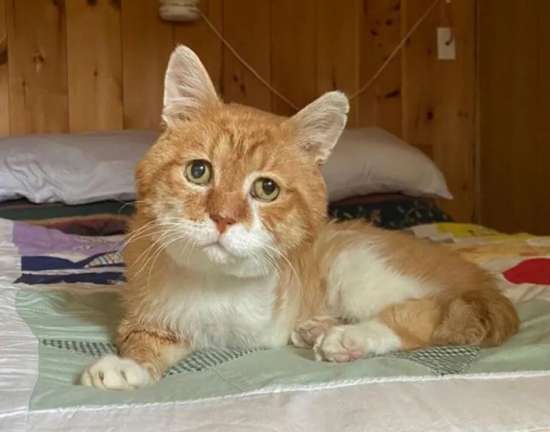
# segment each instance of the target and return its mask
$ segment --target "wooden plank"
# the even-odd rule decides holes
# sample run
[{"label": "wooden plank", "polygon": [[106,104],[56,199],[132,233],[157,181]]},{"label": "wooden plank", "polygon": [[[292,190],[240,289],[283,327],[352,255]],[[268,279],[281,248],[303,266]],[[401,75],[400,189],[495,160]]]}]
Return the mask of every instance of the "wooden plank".
[{"label": "wooden plank", "polygon": [[[548,235],[550,231],[550,200],[545,200],[540,210],[532,203],[539,202],[538,197],[549,196],[548,189],[548,174],[550,170],[550,122],[550,82],[548,78],[550,74],[550,26],[548,26],[548,18],[550,14],[550,2],[543,0],[537,0],[537,30],[539,69],[537,77],[538,89],[538,102],[535,114],[537,119],[536,138],[531,162],[537,161],[535,178],[533,182],[535,186],[534,193],[529,194],[529,202],[525,202],[525,206],[529,207],[535,219],[530,226],[524,228],[535,233]],[[528,164],[526,168],[528,178],[533,174]]]},{"label": "wooden plank", "polygon": [[8,53],[10,93],[10,125],[12,134],[20,134],[50,132],[62,132],[68,130],[67,87],[66,52],[65,6],[63,1],[40,0],[11,0],[7,2],[8,20],[8,37],[11,45]]},{"label": "wooden plank", "polygon": [[[265,80],[270,81],[270,10],[268,0],[233,0],[224,3],[223,24],[224,37],[234,46],[237,51]],[[226,101],[242,103],[266,110],[271,110],[271,92],[235,58],[229,50],[224,49],[223,58],[223,94]]]},{"label": "wooden plank", "polygon": [[[361,6],[362,2],[358,0],[349,0],[345,2],[338,3],[331,0],[318,0],[317,6],[317,89],[320,93],[336,89],[341,90],[350,95],[358,89],[359,83],[359,53],[360,37],[359,30]],[[348,117],[348,126],[358,126],[358,99],[350,102],[350,113]]]},{"label": "wooden plank", "polygon": [[[454,1],[448,6],[443,1],[411,38],[403,53],[403,132],[406,140],[431,155],[446,177],[450,189],[454,196],[454,200],[440,202],[441,206],[457,220],[462,221],[472,220],[474,213],[474,159],[475,123],[474,119],[475,103],[475,0]],[[436,44],[436,27],[447,24],[443,14],[445,6],[452,7],[456,47],[456,59],[451,61],[442,61],[437,59]],[[432,2],[432,0],[402,0],[403,32],[414,24]]]},{"label": "wooden plank", "polygon": [[8,36],[6,10],[6,0],[0,0],[0,136],[4,136],[9,135],[10,126],[9,123],[9,88],[8,53]]},{"label": "wooden plank", "polygon": [[[220,41],[204,21],[202,19],[192,22],[174,24],[174,40],[175,44],[183,44],[188,46],[196,52],[207,69],[214,84],[219,93],[223,92],[221,86],[222,80],[222,45]],[[200,5],[200,9],[220,32],[223,32],[222,23],[223,6],[221,0],[201,0]]]},{"label": "wooden plank", "polygon": [[122,95],[122,66],[120,12],[120,2],[108,0],[100,0],[92,2],[85,0],[72,0],[66,3],[67,13],[67,48],[69,99],[69,127],[72,132],[121,129],[123,124]]},{"label": "wooden plank", "polygon": [[[435,56],[435,30],[439,18],[435,11],[414,34],[402,51],[402,124],[403,137],[406,141],[415,146],[420,148],[427,154],[432,156],[433,152],[431,135],[434,121],[434,106],[436,102],[437,96],[433,86],[433,78],[436,74],[437,60]],[[402,34],[406,33],[428,6],[429,0],[402,0]]]},{"label": "wooden plank", "polygon": [[[369,81],[398,44],[401,38],[401,25],[400,0],[365,0],[360,15],[361,20],[360,69],[360,83],[363,84]],[[400,56],[397,56],[386,68],[383,73],[366,92],[360,96],[360,116],[359,123],[364,126],[376,125],[400,136],[402,131],[401,106],[401,67]]]},{"label": "wooden plank", "polygon": [[550,205],[548,189],[548,178],[550,155],[550,103],[548,99],[550,88],[547,77],[550,72],[550,33],[546,20],[550,13],[550,4],[545,0],[538,0],[526,2],[504,2],[496,0],[484,0],[480,5],[480,65],[480,126],[481,222],[504,231],[526,231],[538,234],[548,234],[550,230]]},{"label": "wooden plank", "polygon": [[[271,5],[272,26],[271,49],[272,54],[271,75],[272,85],[300,108],[318,97],[316,78],[317,74],[316,11],[317,2],[313,0],[303,0],[298,2],[294,0],[279,0]],[[286,115],[293,114],[294,110],[278,97],[272,96],[272,108],[275,113]]]},{"label": "wooden plank", "polygon": [[[440,205],[458,220],[472,221],[475,216],[475,196],[476,184],[474,163],[475,153],[475,132],[476,52],[476,0],[453,1],[451,6],[441,5],[450,8],[454,23],[454,35],[457,47],[455,61],[437,61],[437,94],[440,111],[444,115],[437,119],[433,137],[434,160],[442,168],[455,199]],[[437,39],[432,31],[432,41]]]},{"label": "wooden plank", "polygon": [[173,46],[173,33],[171,24],[161,20],[158,15],[158,8],[159,4],[157,0],[122,0],[122,35],[124,128],[146,128],[157,129],[160,124],[160,116],[162,105],[165,69]]}]

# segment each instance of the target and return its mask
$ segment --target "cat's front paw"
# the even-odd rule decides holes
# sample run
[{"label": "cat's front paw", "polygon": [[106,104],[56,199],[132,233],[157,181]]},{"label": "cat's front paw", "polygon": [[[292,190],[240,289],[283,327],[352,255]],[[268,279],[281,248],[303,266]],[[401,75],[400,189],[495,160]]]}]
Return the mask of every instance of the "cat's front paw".
[{"label": "cat's front paw", "polygon": [[347,326],[335,326],[331,328],[317,339],[313,348],[316,360],[320,361],[339,362],[349,362],[366,356],[366,350],[364,337],[360,333],[355,330],[354,326]]},{"label": "cat's front paw", "polygon": [[84,371],[81,377],[81,382],[83,385],[90,386],[105,390],[129,390],[139,388],[147,385],[155,381],[148,369],[129,358],[121,358],[115,355],[107,355],[91,365]]}]

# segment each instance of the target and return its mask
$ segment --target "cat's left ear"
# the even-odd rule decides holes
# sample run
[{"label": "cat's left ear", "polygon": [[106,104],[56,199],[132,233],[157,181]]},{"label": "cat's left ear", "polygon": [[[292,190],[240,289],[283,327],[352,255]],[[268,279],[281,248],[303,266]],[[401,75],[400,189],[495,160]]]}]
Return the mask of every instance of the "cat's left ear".
[{"label": "cat's left ear", "polygon": [[205,68],[196,54],[188,47],[181,45],[174,50],[170,58],[165,75],[164,102],[162,114],[162,118],[168,127],[171,127],[177,120],[188,119],[205,107],[215,105],[221,103],[214,86]]},{"label": "cat's left ear", "polygon": [[333,148],[336,144],[346,124],[349,107],[349,102],[344,93],[337,91],[331,91],[318,98],[286,121],[296,130],[296,139],[297,145],[303,149],[317,164],[322,164],[327,160]]}]

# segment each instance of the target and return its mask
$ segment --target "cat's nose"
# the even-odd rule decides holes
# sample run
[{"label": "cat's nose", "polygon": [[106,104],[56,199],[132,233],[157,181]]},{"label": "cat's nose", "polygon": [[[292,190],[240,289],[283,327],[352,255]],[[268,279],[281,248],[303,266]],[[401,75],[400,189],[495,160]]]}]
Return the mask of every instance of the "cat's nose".
[{"label": "cat's nose", "polygon": [[235,219],[215,214],[211,214],[210,217],[215,223],[217,227],[220,234],[224,233],[228,227],[236,223]]}]

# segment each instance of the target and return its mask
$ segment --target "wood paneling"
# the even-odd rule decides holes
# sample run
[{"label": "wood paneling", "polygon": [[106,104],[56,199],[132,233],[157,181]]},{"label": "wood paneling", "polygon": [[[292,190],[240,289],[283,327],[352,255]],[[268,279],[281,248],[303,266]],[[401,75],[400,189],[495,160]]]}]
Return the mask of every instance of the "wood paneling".
[{"label": "wood paneling", "polygon": [[550,2],[544,0],[516,1],[484,0],[480,5],[479,39],[480,43],[480,131],[481,221],[506,231],[528,231],[533,233],[548,234],[550,230],[550,194],[548,190],[550,175],[550,92],[550,30],[548,24],[550,13]]},{"label": "wood paneling", "polygon": [[[433,140],[432,134],[435,115],[434,108],[437,102],[437,95],[433,85],[433,77],[437,75],[437,60],[435,50],[435,28],[437,24],[437,14],[433,13],[428,19],[427,25],[421,27],[412,36],[402,52],[402,61],[403,65],[402,76],[403,111],[403,136],[406,141],[419,148],[429,155],[433,155]],[[403,34],[415,22],[431,0],[402,0],[402,29]]]},{"label": "wood paneling", "polygon": [[[270,41],[270,13],[269,0],[233,0],[229,2],[224,2],[223,25],[224,36],[238,52],[262,77],[269,82],[271,78],[270,61],[271,50]],[[224,49],[223,62],[223,93],[226,100],[250,105],[261,109],[270,110],[271,106],[271,92],[238,61],[229,50]]]},{"label": "wood paneling", "polygon": [[[402,87],[403,91],[403,134],[406,141],[416,146],[432,157],[445,174],[454,200],[440,202],[441,206],[458,220],[471,220],[474,214],[474,163],[475,67],[475,0],[462,0],[451,3],[456,45],[456,59],[451,61],[437,60],[436,27],[449,24],[444,20],[446,4],[442,2],[421,28],[412,36],[403,53]],[[402,5],[403,32],[409,28],[433,1],[431,0],[403,0]]]},{"label": "wood paneling", "polygon": [[122,0],[122,42],[124,121],[124,128],[158,128],[160,123],[160,115],[162,106],[164,78],[165,69],[173,46],[173,26],[159,18],[158,11],[159,4],[157,0]]},{"label": "wood paneling", "polygon": [[122,95],[122,65],[120,29],[120,2],[105,0],[92,2],[85,0],[72,0],[66,3],[67,13],[67,46],[69,101],[69,126],[71,131],[110,130],[122,128],[123,122]]},{"label": "wood paneling", "polygon": [[[360,84],[367,82],[376,72],[401,40],[401,2],[397,0],[370,0],[362,3],[362,8],[359,15],[362,23],[361,28],[360,63]],[[378,125],[397,135],[401,135],[402,122],[401,113],[402,108],[401,93],[401,67],[400,56],[397,56],[378,79],[374,83],[371,88],[360,96],[360,125]]]},{"label": "wood paneling", "polygon": [[8,53],[10,92],[10,128],[12,134],[21,134],[43,132],[59,132],[68,130],[67,75],[65,19],[65,5],[64,1],[40,0],[8,0],[8,34],[9,44]]},{"label": "wood paneling", "polygon": [[[300,108],[310,102],[318,95],[316,82],[317,70],[316,13],[317,0],[303,0],[298,2],[294,0],[279,0],[271,3],[271,81],[273,86]],[[272,109],[275,113],[288,115],[293,114],[294,110],[278,97],[272,96]]]},{"label": "wood paneling", "polygon": [[[222,63],[222,46],[219,40],[203,20],[193,22],[182,23],[175,25],[175,44],[184,44],[193,49],[202,60],[209,73],[212,80],[218,91],[221,91]],[[201,10],[218,30],[219,28],[222,32],[222,20],[223,6],[221,0],[200,0]]]},{"label": "wood paneling", "polygon": [[9,135],[10,131],[9,120],[10,116],[9,109],[9,91],[8,58],[8,37],[6,13],[6,0],[0,0],[0,137],[2,136]]},{"label": "wood paneling", "polygon": [[[360,14],[362,1],[356,0],[349,0],[345,2],[338,3],[331,0],[318,0],[317,5],[317,62],[318,66],[317,73],[317,92],[320,93],[331,90],[341,90],[349,94],[353,93],[359,86],[359,69],[360,57],[359,53],[360,31]],[[358,126],[358,99],[350,103],[350,113],[348,117],[348,126]]]},{"label": "wood paneling", "polygon": [[[165,68],[171,51],[179,42],[188,45],[199,54],[225,101],[234,101],[288,115],[295,111],[257,80],[222,44],[205,22],[169,23],[158,18],[158,0],[0,0],[0,41],[2,37],[2,5],[6,5],[6,20],[8,24],[8,67],[0,61],[0,134],[159,127]],[[368,81],[398,43],[405,32],[433,0],[347,0],[340,2],[326,0],[200,0],[201,10],[247,61],[270,83],[299,107],[308,103],[325,91],[339,89],[351,94]],[[436,27],[448,24],[443,13],[444,2],[417,31],[402,54],[392,62],[370,89],[351,103],[349,126],[380,126],[402,136],[434,158],[447,177],[456,200],[442,205],[458,220],[471,219],[473,212],[474,42],[474,0],[462,0],[451,2],[458,48],[456,61],[438,61],[435,55]]]}]

